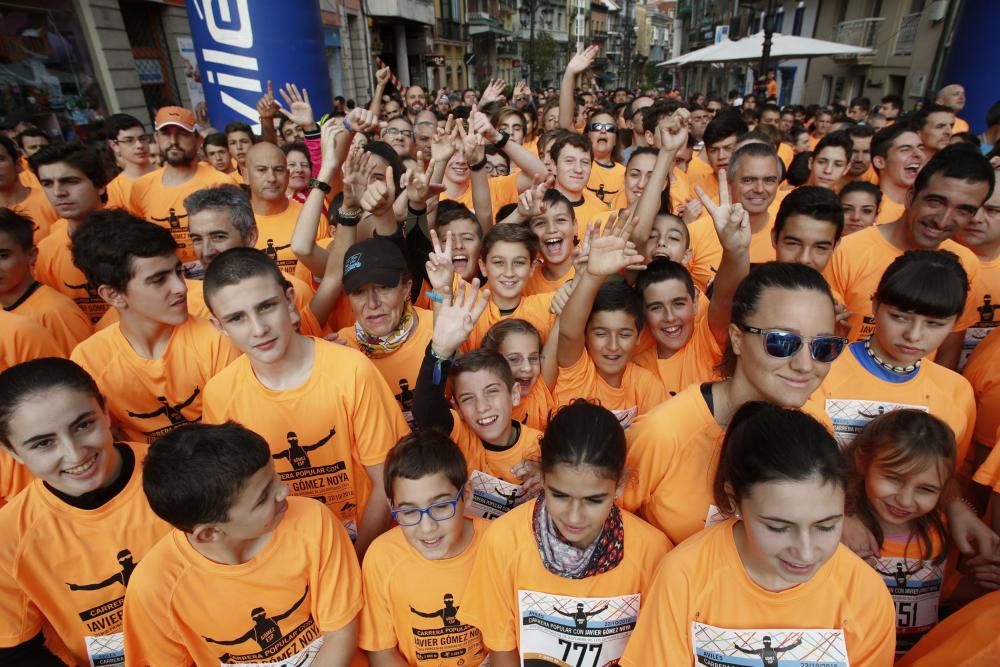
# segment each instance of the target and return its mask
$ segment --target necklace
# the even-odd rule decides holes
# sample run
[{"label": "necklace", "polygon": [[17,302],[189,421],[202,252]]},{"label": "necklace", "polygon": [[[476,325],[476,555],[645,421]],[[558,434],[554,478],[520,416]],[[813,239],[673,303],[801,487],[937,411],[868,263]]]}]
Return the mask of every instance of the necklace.
[{"label": "necklace", "polygon": [[888,363],[878,357],[870,345],[870,338],[865,340],[865,349],[869,356],[882,368],[896,374],[903,375],[911,373],[920,367],[920,359],[910,366],[896,366]]}]

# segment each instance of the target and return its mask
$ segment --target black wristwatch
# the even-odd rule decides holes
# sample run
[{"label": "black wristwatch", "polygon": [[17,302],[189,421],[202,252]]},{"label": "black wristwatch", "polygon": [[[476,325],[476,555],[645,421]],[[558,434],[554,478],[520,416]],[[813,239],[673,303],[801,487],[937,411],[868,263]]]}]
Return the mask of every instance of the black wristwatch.
[{"label": "black wristwatch", "polygon": [[476,172],[482,170],[486,166],[487,162],[487,157],[486,159],[485,153],[483,157],[478,163],[468,165],[468,168],[472,171]]},{"label": "black wristwatch", "polygon": [[510,139],[510,135],[505,132],[506,131],[499,131],[500,139],[493,144],[498,150],[502,150]]},{"label": "black wristwatch", "polygon": [[310,178],[309,185],[310,189],[318,189],[326,194],[330,194],[332,192],[332,188],[329,183],[324,182],[314,178]]}]

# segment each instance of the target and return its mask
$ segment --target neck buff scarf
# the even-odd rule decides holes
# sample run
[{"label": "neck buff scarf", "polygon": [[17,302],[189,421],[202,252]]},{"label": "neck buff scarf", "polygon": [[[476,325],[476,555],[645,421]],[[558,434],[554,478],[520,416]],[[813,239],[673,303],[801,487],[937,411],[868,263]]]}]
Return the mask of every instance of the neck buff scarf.
[{"label": "neck buff scarf", "polygon": [[416,322],[416,318],[412,304],[407,300],[404,312],[396,329],[383,337],[373,336],[366,333],[359,322],[355,322],[355,333],[361,350],[369,357],[379,358],[389,355],[401,347],[408,339]]},{"label": "neck buff scarf", "polygon": [[551,573],[565,578],[580,579],[600,574],[614,569],[623,559],[624,531],[620,509],[614,504],[597,539],[585,549],[580,549],[566,541],[558,532],[544,504],[544,496],[540,496],[536,502],[532,519],[535,538],[544,567]]}]

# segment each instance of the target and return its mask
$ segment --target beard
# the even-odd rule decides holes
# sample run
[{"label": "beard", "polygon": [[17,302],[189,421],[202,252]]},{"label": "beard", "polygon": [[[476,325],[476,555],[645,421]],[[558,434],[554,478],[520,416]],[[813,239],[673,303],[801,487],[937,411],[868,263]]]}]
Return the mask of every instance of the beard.
[{"label": "beard", "polygon": [[[171,166],[176,167],[186,167],[191,165],[197,157],[197,147],[190,150],[185,150],[177,146],[172,146],[161,152],[165,157],[165,162]],[[176,153],[178,149],[183,155],[181,156]]]}]

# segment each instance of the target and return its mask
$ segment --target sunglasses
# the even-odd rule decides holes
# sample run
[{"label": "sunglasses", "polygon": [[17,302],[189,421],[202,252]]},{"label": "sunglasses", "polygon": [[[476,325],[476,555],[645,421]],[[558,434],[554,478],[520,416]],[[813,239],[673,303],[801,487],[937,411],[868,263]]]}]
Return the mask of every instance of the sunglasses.
[{"label": "sunglasses", "polygon": [[782,359],[792,357],[800,350],[804,343],[808,343],[810,355],[813,360],[823,363],[831,363],[839,357],[848,343],[847,339],[838,336],[828,335],[817,336],[810,339],[805,339],[798,334],[777,329],[763,329],[747,325],[739,325],[741,330],[745,332],[762,336],[765,350],[769,356]]},{"label": "sunglasses", "polygon": [[599,132],[603,131],[610,132],[614,131],[616,129],[616,125],[613,123],[604,123],[596,122],[590,124],[589,131],[594,132]]}]

